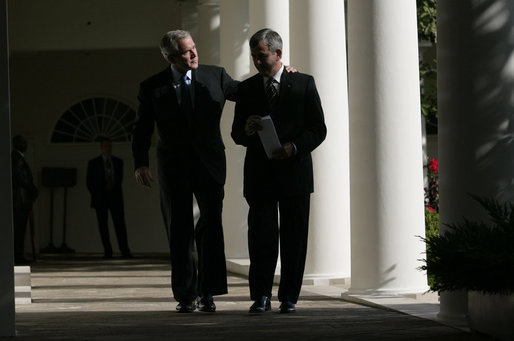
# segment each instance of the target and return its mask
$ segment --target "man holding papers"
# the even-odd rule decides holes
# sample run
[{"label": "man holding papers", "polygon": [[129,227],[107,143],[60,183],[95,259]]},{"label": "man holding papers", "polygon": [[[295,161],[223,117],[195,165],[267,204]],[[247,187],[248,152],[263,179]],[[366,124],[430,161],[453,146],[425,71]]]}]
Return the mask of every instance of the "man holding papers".
[{"label": "man holding papers", "polygon": [[326,130],[321,102],[312,76],[300,73],[291,73],[285,70],[281,61],[282,51],[282,41],[279,34],[269,29],[263,29],[254,34],[249,43],[254,64],[259,73],[240,83],[231,135],[236,143],[247,147],[244,168],[244,195],[249,205],[248,234],[250,261],[249,281],[251,298],[254,302],[250,308],[250,312],[257,313],[271,310],[271,294],[280,241],[281,263],[281,278],[278,295],[281,313],[294,313],[302,283],[307,247],[310,195],[313,191],[313,167],[310,153],[325,140]]}]

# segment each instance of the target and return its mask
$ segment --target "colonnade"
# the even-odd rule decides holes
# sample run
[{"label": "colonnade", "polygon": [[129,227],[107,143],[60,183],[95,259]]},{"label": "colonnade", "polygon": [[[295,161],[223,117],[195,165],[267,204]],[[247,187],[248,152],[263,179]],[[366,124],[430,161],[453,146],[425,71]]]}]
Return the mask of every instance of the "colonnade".
[{"label": "colonnade", "polygon": [[[350,292],[380,293],[424,292],[427,288],[425,274],[417,270],[425,246],[416,236],[424,236],[423,184],[421,132],[415,0],[348,0],[348,40],[345,35],[344,0],[221,0],[199,2],[198,12],[200,20],[197,39],[201,62],[220,63],[235,79],[244,79],[255,72],[251,65],[248,40],[252,33],[265,26],[278,30],[284,40],[284,61],[314,76],[323,105],[328,131],[327,139],[313,154],[315,169],[315,190],[312,200],[308,256],[305,277],[316,281],[352,277]],[[246,229],[247,206],[242,197],[242,177],[244,149],[233,144],[229,136],[234,104],[228,102],[222,122],[222,131],[227,149],[228,170],[224,211],[225,240],[227,258],[243,258],[247,256]],[[3,286],[0,295],[0,315],[14,311],[11,301],[12,290]],[[14,319],[2,319],[0,335],[9,335]],[[2,236],[10,226],[10,216],[2,216]],[[8,256],[0,258],[1,270],[13,265]],[[6,36],[4,15],[2,37]],[[1,156],[5,162],[8,156],[3,150]],[[2,121],[7,120],[9,115],[2,113]],[[2,138],[3,146],[9,142]],[[2,94],[3,104],[7,97]],[[0,248],[7,254],[7,248]]]},{"label": "colonnade", "polygon": [[[427,288],[425,274],[417,270],[425,246],[416,235],[424,235],[423,182],[417,43],[416,10],[415,3],[409,0],[381,1],[349,1],[349,36],[346,40],[344,2],[340,0],[244,0],[219,0],[219,14],[211,11],[212,15],[220,17],[219,38],[220,62],[235,79],[244,79],[256,72],[251,63],[248,44],[249,37],[260,28],[269,27],[280,33],[284,41],[284,62],[314,76],[321,97],[328,129],[327,139],[313,154],[315,173],[315,191],[312,197],[309,245],[305,277],[314,281],[351,277],[353,292],[424,292]],[[222,131],[227,149],[228,171],[224,216],[227,258],[246,258],[246,204],[242,199],[242,167],[245,149],[233,144],[229,136],[233,114],[233,103],[227,103],[222,122]],[[216,41],[199,34],[198,41]],[[214,1],[205,1],[200,6],[213,5]],[[199,32],[213,33],[202,28],[200,22]],[[349,61],[345,60],[347,42]]]}]

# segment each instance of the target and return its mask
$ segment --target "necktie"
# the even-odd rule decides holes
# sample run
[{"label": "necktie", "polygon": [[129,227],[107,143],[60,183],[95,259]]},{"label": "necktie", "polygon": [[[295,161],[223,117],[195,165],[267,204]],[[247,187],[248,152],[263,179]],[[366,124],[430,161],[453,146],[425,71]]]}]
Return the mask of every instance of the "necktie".
[{"label": "necktie", "polygon": [[273,111],[277,101],[278,97],[278,92],[274,84],[275,81],[274,78],[270,77],[267,82],[266,85],[266,96],[268,100],[270,110]]},{"label": "necktie", "polygon": [[181,79],[181,108],[184,114],[185,114],[189,119],[193,111],[192,102],[191,98],[190,87],[187,83],[187,76],[188,75],[184,74]]},{"label": "necktie", "polygon": [[106,183],[106,187],[108,191],[111,191],[113,187],[112,165],[110,158],[107,158],[106,161]]}]

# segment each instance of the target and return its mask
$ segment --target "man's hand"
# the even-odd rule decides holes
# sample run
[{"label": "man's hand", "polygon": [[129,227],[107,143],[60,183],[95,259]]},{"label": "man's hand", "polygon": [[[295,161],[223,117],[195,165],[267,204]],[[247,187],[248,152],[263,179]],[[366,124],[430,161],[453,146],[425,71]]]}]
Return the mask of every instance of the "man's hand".
[{"label": "man's hand", "polygon": [[287,66],[286,64],[285,69],[286,71],[291,73],[295,73],[299,71],[292,66]]},{"label": "man's hand", "polygon": [[287,159],[288,158],[294,155],[295,149],[292,143],[288,142],[284,144],[283,143],[282,148],[274,150],[272,155],[272,159],[281,160]]},{"label": "man's hand", "polygon": [[257,131],[262,130],[261,120],[261,116],[257,115],[252,115],[248,117],[248,118],[245,125],[245,132],[247,135],[251,135]]},{"label": "man's hand", "polygon": [[142,186],[147,188],[151,188],[151,182],[153,182],[153,178],[149,168],[144,166],[136,169],[135,172],[136,181]]}]

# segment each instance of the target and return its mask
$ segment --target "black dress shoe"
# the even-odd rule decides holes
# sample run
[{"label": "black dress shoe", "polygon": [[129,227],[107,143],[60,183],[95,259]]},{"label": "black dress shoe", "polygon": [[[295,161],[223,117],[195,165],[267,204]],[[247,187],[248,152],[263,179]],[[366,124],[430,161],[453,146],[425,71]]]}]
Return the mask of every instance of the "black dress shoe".
[{"label": "black dress shoe", "polygon": [[214,302],[213,298],[211,294],[205,294],[199,299],[198,304],[198,310],[204,312],[215,312],[216,310],[216,306]]},{"label": "black dress shoe", "polygon": [[295,304],[289,301],[284,301],[280,306],[280,313],[292,313],[296,312]]},{"label": "black dress shoe", "polygon": [[249,310],[250,313],[263,313],[266,311],[270,311],[271,309],[271,305],[270,300],[267,296],[262,296],[262,297],[254,301],[252,305]]},{"label": "black dress shoe", "polygon": [[187,301],[189,302],[184,301],[183,302],[179,302],[179,303],[176,308],[177,312],[182,313],[189,313],[193,312],[196,308],[194,301]]}]

